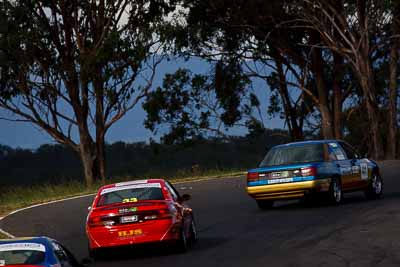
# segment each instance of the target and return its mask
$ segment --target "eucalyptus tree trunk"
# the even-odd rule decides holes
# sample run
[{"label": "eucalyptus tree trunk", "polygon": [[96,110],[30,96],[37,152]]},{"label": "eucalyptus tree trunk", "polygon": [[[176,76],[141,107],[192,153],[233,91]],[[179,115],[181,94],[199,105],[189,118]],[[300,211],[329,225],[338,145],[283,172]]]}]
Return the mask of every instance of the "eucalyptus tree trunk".
[{"label": "eucalyptus tree trunk", "polygon": [[[343,121],[342,115],[343,95],[343,89],[341,86],[341,82],[343,78],[343,64],[344,60],[342,54],[335,52],[333,52],[333,104],[332,111],[333,109],[333,119],[334,135],[336,139],[342,139]],[[343,32],[343,27],[338,18],[343,15],[343,0],[335,0],[334,3],[334,8],[338,15],[334,19],[336,24],[340,28],[334,32],[334,36],[339,39],[341,37],[339,32]]]},{"label": "eucalyptus tree trunk", "polygon": [[[368,59],[359,65],[361,69],[359,80],[360,78],[360,84],[363,91],[368,117],[368,122],[369,124],[366,130],[369,131],[370,140],[371,140],[369,149],[373,158],[378,160],[383,158],[383,149],[382,140],[380,134],[380,128],[378,114],[379,109],[376,103],[376,93],[375,82],[371,66]],[[362,61],[364,59],[360,58],[358,60]]]},{"label": "eucalyptus tree trunk", "polygon": [[79,156],[80,156],[83,168],[85,181],[86,185],[89,187],[93,185],[95,181],[100,181],[105,182],[105,165],[104,140],[98,140],[95,144],[91,139],[91,137],[87,136],[81,136],[81,143],[79,146]]},{"label": "eucalyptus tree trunk", "polygon": [[[328,90],[325,83],[323,73],[323,61],[321,48],[314,46],[311,52],[312,70],[315,77],[318,94],[318,108],[320,112],[321,116],[321,129],[322,135],[324,139],[332,139],[333,135],[332,116],[328,101]],[[319,33],[316,32],[312,34],[313,41],[311,42],[315,45],[320,44],[321,40]]]},{"label": "eucalyptus tree trunk", "polygon": [[333,58],[334,56],[333,87],[333,116],[334,136],[337,140],[342,138],[342,111],[343,95],[341,85],[342,75],[343,59],[341,55],[334,53]]},{"label": "eucalyptus tree trunk", "polygon": [[368,127],[366,130],[370,132],[369,136],[371,141],[369,149],[373,158],[377,160],[383,158],[383,150],[382,139],[380,135],[380,129],[378,113],[379,111],[376,101],[376,89],[373,69],[372,68],[370,40],[370,33],[368,27],[369,23],[369,18],[367,14],[367,3],[363,0],[357,0],[357,14],[360,21],[360,32],[362,35],[360,36],[358,53],[355,58],[356,62],[354,69],[358,76],[360,84],[362,90],[368,115]]},{"label": "eucalyptus tree trunk", "polygon": [[[104,106],[105,98],[104,93],[105,91],[103,86],[104,82],[100,75],[94,77],[94,89],[96,92],[96,108],[95,106],[96,112],[95,118],[96,130],[96,139],[95,143],[96,153],[96,168],[97,172],[96,178],[102,181],[103,185],[105,182],[105,174],[106,170],[105,161],[105,137],[106,131],[104,110]],[[95,67],[97,73],[102,73],[102,67],[100,64]]]},{"label": "eucalyptus tree trunk", "polygon": [[284,111],[290,134],[292,140],[296,141],[297,140],[302,140],[304,136],[303,135],[303,129],[299,124],[297,120],[297,115],[296,108],[292,106],[288,90],[288,87],[286,81],[286,77],[283,68],[282,55],[277,51],[275,51],[273,56],[274,56],[278,74],[279,78],[279,94],[280,94],[284,109]]},{"label": "eucalyptus tree trunk", "polygon": [[[390,53],[390,69],[388,107],[388,122],[387,139],[385,157],[387,159],[396,159],[397,145],[398,144],[397,137],[397,113],[398,81],[397,83],[398,75],[398,66],[399,54],[398,49],[400,48],[399,44],[400,42],[398,37],[392,40],[391,48]],[[400,32],[400,18],[397,16],[393,18],[392,31],[392,35],[397,36]],[[393,14],[399,14],[400,10],[400,3],[397,2],[393,9],[394,10]]]},{"label": "eucalyptus tree trunk", "polygon": [[96,156],[92,141],[89,136],[84,135],[80,135],[79,155],[80,155],[81,160],[83,168],[85,181],[87,187],[89,187],[93,185],[97,172],[96,169],[97,164],[96,163]]}]

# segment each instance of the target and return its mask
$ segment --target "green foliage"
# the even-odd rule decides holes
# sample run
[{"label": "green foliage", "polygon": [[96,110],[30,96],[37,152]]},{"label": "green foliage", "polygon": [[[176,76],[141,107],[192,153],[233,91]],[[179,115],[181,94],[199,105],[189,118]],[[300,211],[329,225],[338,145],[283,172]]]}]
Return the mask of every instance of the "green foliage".
[{"label": "green foliage", "polygon": [[[216,97],[219,102],[221,107],[223,110],[221,117],[222,122],[227,126],[233,126],[236,122],[241,120],[242,114],[239,109],[241,104],[241,99],[246,92],[244,91],[247,89],[250,82],[249,78],[242,73],[242,68],[238,62],[230,62],[226,65],[222,60],[217,62],[215,66],[214,87],[215,87]],[[251,99],[255,104],[254,97],[255,97],[252,93]]]},{"label": "green foliage", "polygon": [[209,132],[223,135],[224,128],[233,126],[243,119],[243,115],[249,116],[251,120],[255,120],[251,115],[253,106],[259,106],[259,102],[256,96],[246,91],[250,82],[248,78],[241,73],[240,65],[232,64],[225,64],[221,61],[218,61],[215,66],[215,74],[210,76],[197,74],[192,74],[189,70],[181,69],[172,74],[167,74],[164,79],[162,87],[157,88],[155,91],[150,93],[143,104],[143,107],[148,114],[144,125],[155,133],[159,129],[160,125],[169,125],[169,131],[163,137],[163,142],[167,144],[182,144],[205,137]]},{"label": "green foliage", "polygon": [[267,113],[272,117],[276,115],[277,114],[281,114],[282,110],[281,105],[281,100],[279,94],[275,91],[273,92],[272,92],[269,101],[270,99],[270,106],[269,104]]},{"label": "green foliage", "polygon": [[80,154],[83,165],[86,180],[89,186],[95,179],[104,179],[104,142],[108,130],[129,111],[133,109],[151,89],[158,64],[165,58],[174,25],[167,18],[176,9],[177,1],[144,0],[99,1],[79,0],[57,1],[43,1],[29,0],[13,1],[7,0],[0,3],[0,16],[3,20],[0,35],[0,107],[12,113],[17,120],[29,121],[49,134],[56,142],[67,145]]},{"label": "green foliage", "polygon": [[[199,102],[200,94],[207,85],[204,77],[199,76],[191,77],[191,73],[187,70],[180,69],[173,74],[167,74],[164,79],[163,86],[158,88],[153,92],[148,95],[147,100],[143,105],[143,107],[147,112],[147,118],[145,122],[145,126],[153,131],[156,131],[156,124],[167,122],[173,122],[172,128],[170,133],[164,137],[165,143],[182,143],[188,137],[193,137],[197,134],[194,128],[196,120],[200,120],[199,124],[202,122],[203,118],[202,114],[199,115],[194,113],[193,106]],[[189,85],[193,85],[193,92],[188,89]]]}]

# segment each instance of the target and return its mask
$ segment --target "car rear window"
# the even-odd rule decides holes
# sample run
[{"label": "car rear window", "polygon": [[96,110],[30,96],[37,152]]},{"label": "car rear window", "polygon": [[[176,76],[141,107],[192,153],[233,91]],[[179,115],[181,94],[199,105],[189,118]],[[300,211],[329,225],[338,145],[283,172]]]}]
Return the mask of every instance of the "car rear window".
[{"label": "car rear window", "polygon": [[149,183],[147,184],[138,184],[126,186],[122,186],[109,188],[105,189],[100,193],[100,197],[97,206],[102,206],[120,203],[127,203],[140,201],[151,200],[164,200],[164,196],[159,183]]},{"label": "car rear window", "polygon": [[41,244],[33,243],[11,243],[7,244],[0,244],[0,266],[17,265],[40,265],[44,263],[45,259],[45,246]]},{"label": "car rear window", "polygon": [[324,160],[324,153],[323,144],[304,144],[306,145],[301,145],[280,147],[274,148],[269,151],[263,160],[260,164],[260,167],[272,166],[281,165],[285,165],[301,163],[315,162]]}]

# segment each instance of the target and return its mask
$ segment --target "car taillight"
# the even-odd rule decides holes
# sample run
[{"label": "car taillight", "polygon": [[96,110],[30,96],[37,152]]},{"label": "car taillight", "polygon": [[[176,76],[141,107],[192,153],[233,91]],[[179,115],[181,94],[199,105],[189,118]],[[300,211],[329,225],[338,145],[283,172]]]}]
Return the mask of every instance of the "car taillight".
[{"label": "car taillight", "polygon": [[258,181],[259,179],[259,173],[255,172],[248,172],[247,175],[247,181],[250,182]]},{"label": "car taillight", "polygon": [[307,167],[305,168],[301,168],[300,173],[301,171],[301,176],[305,177],[308,176],[315,176],[316,174],[316,168],[314,167]]},{"label": "car taillight", "polygon": [[147,215],[143,217],[145,221],[146,220],[150,220],[163,219],[171,218],[173,214],[167,213],[162,212],[162,213],[151,215]]},{"label": "car taillight", "polygon": [[173,215],[176,211],[175,207],[171,206],[169,208],[165,209],[160,209],[158,212],[158,219],[164,219],[173,217]]},{"label": "car taillight", "polygon": [[108,226],[112,226],[116,223],[112,220],[110,220],[104,219],[100,217],[93,217],[95,218],[90,218],[88,222],[88,226],[91,227],[97,227]]},{"label": "car taillight", "polygon": [[162,208],[151,214],[147,214],[142,218],[145,220],[150,220],[163,219],[167,219],[173,217],[173,216],[176,212],[177,211],[175,207],[171,205],[167,208]]},{"label": "car taillight", "polygon": [[159,218],[157,215],[146,215],[148,216],[144,216],[144,220],[153,220]]}]

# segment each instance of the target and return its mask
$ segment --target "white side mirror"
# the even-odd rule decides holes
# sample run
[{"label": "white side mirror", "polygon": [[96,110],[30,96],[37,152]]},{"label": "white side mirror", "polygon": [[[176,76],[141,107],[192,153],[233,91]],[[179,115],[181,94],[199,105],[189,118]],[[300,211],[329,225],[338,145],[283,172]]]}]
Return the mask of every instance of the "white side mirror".
[{"label": "white side mirror", "polygon": [[90,211],[92,207],[90,206],[86,209],[89,211]]}]

